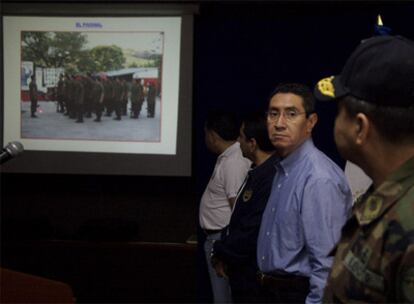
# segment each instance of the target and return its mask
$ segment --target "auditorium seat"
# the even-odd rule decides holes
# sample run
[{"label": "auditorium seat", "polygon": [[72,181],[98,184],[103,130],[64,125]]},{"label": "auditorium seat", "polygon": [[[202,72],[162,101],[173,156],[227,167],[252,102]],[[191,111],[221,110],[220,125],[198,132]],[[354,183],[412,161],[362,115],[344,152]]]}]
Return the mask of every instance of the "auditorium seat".
[{"label": "auditorium seat", "polygon": [[8,269],[0,268],[0,303],[76,303],[70,286],[64,283],[36,276],[14,271]]}]

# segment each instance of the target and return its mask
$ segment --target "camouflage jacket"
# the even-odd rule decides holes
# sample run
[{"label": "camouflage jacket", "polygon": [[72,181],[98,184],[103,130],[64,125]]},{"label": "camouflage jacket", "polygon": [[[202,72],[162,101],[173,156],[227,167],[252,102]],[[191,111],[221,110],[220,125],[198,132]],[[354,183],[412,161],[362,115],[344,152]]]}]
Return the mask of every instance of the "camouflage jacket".
[{"label": "camouflage jacket", "polygon": [[323,302],[373,302],[377,303],[386,302],[414,302],[414,158],[411,158],[395,172],[379,187],[375,190],[370,189],[355,204],[352,216],[343,227],[341,240],[334,250],[335,259],[326,285]]},{"label": "camouflage jacket", "polygon": [[29,89],[30,99],[33,100],[37,100],[37,85],[35,81],[32,81],[29,85]]}]

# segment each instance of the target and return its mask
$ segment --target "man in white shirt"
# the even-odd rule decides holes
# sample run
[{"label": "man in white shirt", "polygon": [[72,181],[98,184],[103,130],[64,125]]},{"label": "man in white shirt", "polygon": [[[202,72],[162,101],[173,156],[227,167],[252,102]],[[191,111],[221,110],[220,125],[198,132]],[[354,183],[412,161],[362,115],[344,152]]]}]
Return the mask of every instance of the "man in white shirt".
[{"label": "man in white shirt", "polygon": [[239,124],[232,114],[220,111],[214,111],[209,113],[205,124],[205,140],[207,148],[213,153],[219,155],[217,159],[213,173],[201,199],[199,217],[200,225],[206,235],[206,239],[204,247],[213,294],[215,303],[227,303],[231,302],[231,294],[228,281],[224,278],[218,277],[210,262],[210,255],[215,241],[221,239],[221,230],[229,224],[231,213],[238,191],[246,176],[250,166],[250,161],[243,157],[239,144],[237,140],[239,133]]}]

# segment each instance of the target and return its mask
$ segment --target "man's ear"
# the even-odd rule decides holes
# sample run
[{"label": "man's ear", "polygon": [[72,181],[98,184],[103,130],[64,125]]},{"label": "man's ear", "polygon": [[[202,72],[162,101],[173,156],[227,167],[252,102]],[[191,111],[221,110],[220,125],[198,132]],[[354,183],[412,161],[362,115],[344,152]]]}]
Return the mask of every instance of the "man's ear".
[{"label": "man's ear", "polygon": [[258,147],[257,142],[255,138],[253,138],[249,139],[249,140],[251,152],[254,152]]},{"label": "man's ear", "polygon": [[368,118],[364,113],[359,113],[355,116],[356,132],[356,144],[361,145],[365,143],[367,139],[372,128],[372,124]]},{"label": "man's ear", "polygon": [[220,135],[215,131],[214,130],[210,130],[211,135],[210,133],[212,139],[214,143],[218,141],[220,139],[221,139]]},{"label": "man's ear", "polygon": [[312,113],[308,116],[307,121],[307,132],[310,133],[311,133],[318,120],[318,117],[316,113]]}]

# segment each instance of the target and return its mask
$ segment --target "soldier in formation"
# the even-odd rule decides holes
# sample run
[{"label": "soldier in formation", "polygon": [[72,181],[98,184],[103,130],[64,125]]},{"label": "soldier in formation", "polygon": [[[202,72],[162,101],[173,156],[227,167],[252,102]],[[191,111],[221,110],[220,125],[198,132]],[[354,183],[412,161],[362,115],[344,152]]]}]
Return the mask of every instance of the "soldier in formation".
[{"label": "soldier in formation", "polygon": [[123,116],[126,116],[127,114],[127,109],[129,93],[129,89],[128,84],[124,78],[121,82],[122,86],[122,90],[121,107],[121,111]]},{"label": "soldier in formation", "polygon": [[74,82],[74,99],[76,118],[77,118],[76,122],[79,123],[83,123],[83,119],[85,100],[85,83],[86,83],[85,79],[81,76],[77,76]]},{"label": "soldier in formation", "polygon": [[31,117],[33,118],[37,118],[37,116],[35,114],[37,110],[37,103],[38,99],[37,94],[37,87],[35,74],[31,76],[31,81],[29,85],[29,92],[31,104]]},{"label": "soldier in formation", "polygon": [[59,78],[56,90],[57,106],[57,112],[59,113],[63,113],[65,112],[64,99],[64,81],[62,73],[61,75],[60,73]]},{"label": "soldier in formation", "polygon": [[[121,120],[123,116],[127,115],[129,99],[131,100],[130,115],[131,118],[138,118],[141,112],[144,101],[147,100],[147,116],[151,118],[155,116],[155,109],[156,89],[153,82],[149,82],[146,91],[141,83],[141,79],[133,79],[130,86],[126,80],[119,77],[113,79],[105,77],[93,76],[89,72],[86,76],[78,75],[61,74],[55,90],[58,104],[58,111],[71,119],[76,119],[76,123],[82,123],[85,118],[91,118],[93,113],[97,116],[94,121],[100,122],[103,115],[109,117],[115,112],[114,120]],[[34,115],[37,105],[37,95],[33,92],[38,91],[34,80],[30,86],[30,96],[32,103],[32,117],[37,117]]]},{"label": "soldier in formation", "polygon": [[156,89],[153,82],[151,82],[148,84],[147,101],[147,116],[151,118],[153,118],[155,114],[155,105],[156,93]]},{"label": "soldier in formation", "polygon": [[119,77],[117,77],[114,83],[113,88],[113,98],[114,108],[116,116],[114,119],[115,120],[121,120],[122,112],[122,104],[123,92],[123,88],[122,83]]},{"label": "soldier in formation", "polygon": [[138,118],[144,101],[144,96],[143,87],[141,84],[141,80],[139,79],[133,79],[133,80],[131,88],[131,118]]},{"label": "soldier in formation", "polygon": [[100,122],[101,121],[102,113],[104,108],[103,104],[104,96],[104,87],[99,76],[98,76],[93,84],[92,94],[92,105],[95,110],[96,117],[94,121],[96,122]]}]

